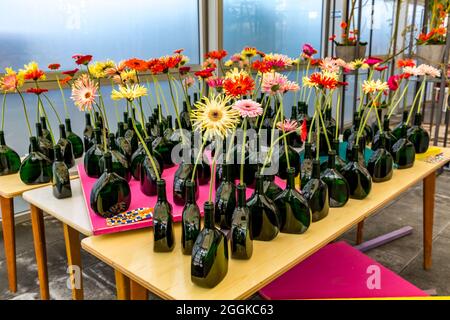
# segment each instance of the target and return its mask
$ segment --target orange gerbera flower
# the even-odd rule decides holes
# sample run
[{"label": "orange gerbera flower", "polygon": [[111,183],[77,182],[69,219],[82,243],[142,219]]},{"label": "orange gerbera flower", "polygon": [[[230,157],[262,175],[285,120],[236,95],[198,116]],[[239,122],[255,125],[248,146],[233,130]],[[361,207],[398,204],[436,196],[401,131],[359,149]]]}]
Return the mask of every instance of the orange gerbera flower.
[{"label": "orange gerbera flower", "polygon": [[59,69],[61,65],[57,63],[52,63],[54,64],[49,64],[48,67],[48,69],[53,70],[57,70]]},{"label": "orange gerbera flower", "polygon": [[156,58],[152,59],[147,62],[147,67],[150,71],[154,75],[162,73],[164,70],[164,64],[161,63],[160,59]]},{"label": "orange gerbera flower", "polygon": [[336,78],[329,76],[326,74],[320,72],[316,72],[316,73],[311,74],[309,81],[310,83],[318,85],[320,87],[327,89],[335,89],[338,85],[338,81]]},{"label": "orange gerbera flower", "polygon": [[397,66],[398,68],[409,67],[413,67],[417,65],[413,59],[399,59],[397,62]]},{"label": "orange gerbera flower", "polygon": [[165,69],[164,71],[167,72],[169,68],[170,69],[179,67],[179,63],[180,64],[182,60],[182,56],[177,54],[178,55],[166,56],[159,58],[161,64],[163,64]]},{"label": "orange gerbera flower", "polygon": [[72,81],[72,77],[70,76],[66,76],[66,77],[62,79],[59,81],[61,85],[66,85],[71,79]]},{"label": "orange gerbera flower", "polygon": [[253,80],[250,76],[246,75],[239,75],[241,76],[229,78],[224,81],[223,86],[225,92],[228,96],[237,97],[247,95],[251,93],[254,90],[255,84]]},{"label": "orange gerbera flower", "polygon": [[213,68],[208,68],[195,72],[194,75],[196,76],[204,79],[209,78],[214,74],[212,73],[216,70]]},{"label": "orange gerbera flower", "polygon": [[228,54],[226,50],[214,50],[216,51],[211,51],[205,54],[205,58],[209,58],[217,60],[222,60]]},{"label": "orange gerbera flower", "polygon": [[133,58],[126,60],[124,63],[125,66],[136,71],[143,72],[147,70],[148,69],[148,65],[147,62],[141,59]]},{"label": "orange gerbera flower", "polygon": [[347,22],[343,21],[343,23],[342,21],[340,25],[342,29],[346,29],[348,26]]},{"label": "orange gerbera flower", "polygon": [[27,80],[33,80],[35,81],[40,79],[44,77],[45,75],[45,74],[42,70],[38,69],[32,69],[34,70],[29,70],[25,72],[24,78]]},{"label": "orange gerbera flower", "polygon": [[268,62],[264,60],[257,60],[252,63],[252,68],[257,71],[261,73],[266,73],[271,71],[272,69],[272,65]]}]

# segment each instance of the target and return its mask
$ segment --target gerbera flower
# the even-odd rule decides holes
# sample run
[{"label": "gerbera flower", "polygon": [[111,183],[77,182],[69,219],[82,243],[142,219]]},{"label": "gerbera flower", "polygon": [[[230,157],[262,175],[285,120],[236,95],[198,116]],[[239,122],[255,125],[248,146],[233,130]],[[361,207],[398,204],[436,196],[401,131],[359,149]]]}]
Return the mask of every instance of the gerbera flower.
[{"label": "gerbera flower", "polygon": [[155,59],[152,59],[147,62],[147,66],[150,71],[153,75],[156,75],[161,73],[164,72],[165,67],[163,63],[157,58],[153,58]]},{"label": "gerbera flower", "polygon": [[320,68],[324,71],[335,73],[339,72],[340,68],[340,65],[338,65],[336,60],[330,57],[325,57],[327,58],[322,59],[320,63]]},{"label": "gerbera flower", "polygon": [[274,95],[278,93],[284,93],[284,87],[288,81],[288,80],[286,76],[276,72],[267,73],[263,75],[261,90],[262,92],[270,94],[270,95]]},{"label": "gerbera flower", "polygon": [[303,85],[308,87],[312,87],[328,89],[332,90],[337,88],[339,82],[338,80],[338,76],[336,73],[332,73],[324,71],[322,72],[316,72],[310,75],[310,77],[304,77],[303,80]]},{"label": "gerbera flower", "polygon": [[389,66],[376,66],[374,69],[377,71],[381,72],[389,68],[387,67]]},{"label": "gerbera flower", "polygon": [[48,89],[38,88],[30,88],[25,91],[28,93],[32,93],[38,95],[42,94],[43,93],[48,92]]},{"label": "gerbera flower", "polygon": [[71,98],[76,106],[82,111],[91,110],[96,97],[98,96],[97,93],[98,87],[96,83],[86,74],[82,74],[72,85],[72,93]]},{"label": "gerbera flower", "polygon": [[251,76],[247,75],[249,74],[243,70],[239,70],[235,68],[226,73],[226,76],[223,85],[226,94],[233,97],[237,97],[249,94],[254,90],[255,85],[254,81]]},{"label": "gerbera flower", "polygon": [[237,54],[232,55],[230,59],[233,62],[238,62],[242,60],[242,56],[240,54],[236,53]]},{"label": "gerbera flower", "polygon": [[99,79],[101,78],[105,78],[107,75],[106,70],[111,69],[115,67],[115,63],[114,62],[110,60],[105,60],[107,61],[97,61],[90,65],[89,65],[88,69],[90,74],[95,78]]},{"label": "gerbera flower", "polygon": [[349,63],[350,68],[352,68],[349,70],[364,69],[362,70],[370,68],[369,67],[369,66],[364,60],[360,59],[357,59]]},{"label": "gerbera flower", "polygon": [[35,80],[33,81],[41,80],[45,80],[46,78],[45,74],[41,69],[40,71],[38,64],[33,61],[28,64],[24,66],[24,76],[25,80]]},{"label": "gerbera flower", "polygon": [[125,99],[129,101],[133,101],[133,100],[143,96],[147,96],[147,88],[143,86],[136,84],[133,85],[119,86],[119,90],[113,90],[111,94],[111,99],[114,100],[118,100]]},{"label": "gerbera flower", "polygon": [[174,54],[180,54],[185,50],[182,48],[180,49],[174,50]]},{"label": "gerbera flower", "polygon": [[159,58],[160,63],[164,66],[164,71],[162,72],[168,72],[169,69],[178,68],[182,60],[182,56],[180,55],[173,55],[171,56],[164,56]]},{"label": "gerbera flower", "polygon": [[294,131],[297,129],[298,125],[297,121],[293,120],[285,119],[284,122],[281,122],[281,121],[277,123],[277,128],[285,132],[289,132]]},{"label": "gerbera flower", "polygon": [[218,77],[211,77],[206,81],[209,87],[214,88],[218,91],[222,91],[221,90],[223,86],[224,78]]},{"label": "gerbera flower", "polygon": [[206,138],[209,139],[214,137],[221,138],[226,137],[229,132],[236,127],[237,123],[240,121],[239,112],[228,105],[231,98],[227,96],[217,95],[211,98],[205,97],[202,100],[197,102],[193,111],[192,110],[191,118],[194,130],[203,131]]},{"label": "gerbera flower", "polygon": [[124,60],[124,65],[129,68],[139,72],[143,72],[147,70],[148,68],[147,62],[141,59],[133,58],[132,58],[125,61]]},{"label": "gerbera flower", "polygon": [[236,102],[235,103],[232,107],[234,109],[238,111],[239,111],[240,116],[244,118],[247,117],[252,118],[257,117],[263,114],[263,110],[260,103],[258,103],[250,99],[246,99],[244,100],[240,100]]},{"label": "gerbera flower", "polygon": [[184,67],[180,67],[179,70],[179,72],[181,75],[185,75],[190,72],[191,68],[192,67],[185,66]]},{"label": "gerbera flower", "polygon": [[7,68],[5,69],[6,73],[1,79],[0,77],[0,86],[1,90],[7,92],[14,91],[21,87],[24,83],[24,74],[23,70],[18,73],[16,72],[11,68]]},{"label": "gerbera flower", "polygon": [[398,68],[409,67],[413,67],[417,65],[413,59],[399,59],[397,62],[397,66]]},{"label": "gerbera flower", "polygon": [[343,23],[342,21],[340,25],[342,29],[346,29],[348,26],[347,22],[343,21]]},{"label": "gerbera flower", "polygon": [[62,85],[65,85],[69,83],[69,80],[70,82],[73,78],[70,76],[66,76],[66,77],[60,80],[59,79],[59,83]]},{"label": "gerbera flower", "polygon": [[209,68],[213,68],[213,69],[217,68],[217,64],[216,64],[214,59],[210,58],[208,58],[203,62],[202,66],[204,69]]},{"label": "gerbera flower", "polygon": [[388,83],[387,81],[388,86],[391,91],[396,91],[398,89],[400,82],[401,79],[399,75],[394,75],[390,77],[389,76]]},{"label": "gerbera flower", "polygon": [[257,49],[254,47],[245,47],[241,52],[241,56],[244,57],[249,58],[254,57],[257,53]]},{"label": "gerbera flower", "polygon": [[54,64],[49,64],[48,67],[48,69],[53,70],[57,70],[59,69],[61,65],[57,63],[52,63]]},{"label": "gerbera flower", "polygon": [[223,58],[227,56],[227,54],[228,54],[226,50],[214,50],[216,51],[211,51],[205,54],[205,57],[208,58],[209,58],[221,61]]},{"label": "gerbera flower", "polygon": [[115,75],[113,78],[114,82],[120,84],[134,84],[138,82],[137,78],[137,74],[135,70],[124,70],[126,71],[122,71],[119,75]]},{"label": "gerbera flower", "polygon": [[313,55],[317,53],[317,50],[313,48],[310,44],[304,44],[302,50],[303,54],[307,57],[309,58],[313,56]]},{"label": "gerbera flower", "polygon": [[439,70],[432,66],[426,64],[422,64],[418,67],[424,74],[424,75],[436,78],[436,77],[440,77],[441,73]]},{"label": "gerbera flower", "polygon": [[364,63],[370,65],[368,66],[373,66],[377,65],[383,61],[382,59],[375,57],[369,57],[364,60]]},{"label": "gerbera flower", "polygon": [[63,71],[62,74],[67,75],[73,77],[79,70],[80,69],[76,68],[72,70]]},{"label": "gerbera flower", "polygon": [[72,56],[73,59],[75,59],[75,63],[78,65],[88,65],[92,59],[92,55],[78,55],[80,54]]},{"label": "gerbera flower", "polygon": [[414,66],[412,67],[408,66],[403,68],[403,72],[412,76],[423,76],[425,75],[424,70],[418,67]]},{"label": "gerbera flower", "polygon": [[366,94],[377,92],[385,91],[385,90],[389,89],[389,87],[387,83],[382,81],[378,79],[379,80],[364,80],[363,84],[362,85],[363,92]]},{"label": "gerbera flower", "polygon": [[206,69],[205,69],[195,72],[194,75],[200,78],[205,79],[210,77],[213,76],[213,72],[216,70],[213,68],[208,68]]},{"label": "gerbera flower", "polygon": [[192,87],[195,83],[195,79],[192,77],[186,77],[186,78],[182,80],[183,84],[183,85],[186,89]]},{"label": "gerbera flower", "polygon": [[264,55],[266,56],[262,59],[271,65],[272,69],[278,70],[282,70],[289,67],[293,65],[293,60],[287,56],[282,54],[275,54],[271,53],[266,55]]},{"label": "gerbera flower", "polygon": [[262,60],[257,60],[252,63],[252,68],[257,71],[263,74],[271,71],[272,70],[272,66],[266,61]]}]

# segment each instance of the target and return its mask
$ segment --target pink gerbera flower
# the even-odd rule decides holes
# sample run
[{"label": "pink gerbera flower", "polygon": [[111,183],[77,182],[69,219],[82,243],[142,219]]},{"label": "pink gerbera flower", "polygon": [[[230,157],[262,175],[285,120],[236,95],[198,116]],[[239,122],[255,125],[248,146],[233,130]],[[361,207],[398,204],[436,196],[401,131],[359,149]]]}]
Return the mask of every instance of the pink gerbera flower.
[{"label": "pink gerbera flower", "polygon": [[271,72],[269,73],[265,73],[263,76],[261,91],[268,94],[273,95],[280,93],[282,94],[288,91],[295,91],[299,90],[299,85],[296,83],[288,80],[286,76],[276,72]]},{"label": "pink gerbera flower", "polygon": [[222,88],[223,86],[224,78],[218,77],[211,77],[206,81],[209,87],[214,88]]},{"label": "pink gerbera flower", "polygon": [[232,107],[234,109],[238,111],[243,118],[247,117],[252,118],[262,115],[263,111],[261,104],[258,103],[250,99],[246,99],[244,100],[240,100],[235,103]]},{"label": "pink gerbera flower", "polygon": [[317,50],[313,48],[310,44],[304,44],[302,50],[304,55],[308,57],[309,58],[313,56],[313,55],[317,53]]},{"label": "pink gerbera flower", "polygon": [[72,88],[72,93],[71,98],[76,106],[81,110],[79,111],[91,110],[96,97],[98,96],[97,93],[98,88],[97,84],[92,81],[87,74],[83,74],[73,83]]},{"label": "pink gerbera flower", "polygon": [[285,132],[289,132],[294,131],[297,129],[298,125],[297,121],[293,120],[286,119],[283,123],[281,121],[277,123],[277,128]]}]

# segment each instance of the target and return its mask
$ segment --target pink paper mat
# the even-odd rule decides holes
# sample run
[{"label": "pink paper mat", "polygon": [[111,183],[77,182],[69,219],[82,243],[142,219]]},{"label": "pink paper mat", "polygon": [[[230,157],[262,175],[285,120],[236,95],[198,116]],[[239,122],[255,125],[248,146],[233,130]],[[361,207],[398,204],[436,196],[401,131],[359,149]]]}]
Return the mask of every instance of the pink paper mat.
[{"label": "pink paper mat", "polygon": [[[282,299],[318,299],[341,298],[364,298],[387,297],[414,297],[429,296],[426,293],[375,261],[351,246],[344,242],[337,242],[326,246],[281,276],[259,291],[264,298],[273,300]],[[379,271],[379,288],[369,288],[368,284],[373,285],[374,274]]]},{"label": "pink paper mat", "polygon": [[[81,183],[86,206],[90,219],[93,232],[94,235],[106,234],[148,227],[152,226],[152,221],[151,219],[126,225],[108,226],[106,222],[106,219],[96,214],[90,207],[90,193],[97,179],[88,177],[82,164],[78,164],[78,170]],[[131,210],[142,207],[148,207],[153,208],[156,202],[157,198],[155,195],[150,197],[143,194],[140,189],[140,182],[132,178],[129,183],[132,196],[129,210]],[[173,217],[175,222],[181,221],[183,206],[176,205],[173,201],[173,178],[177,169],[177,166],[163,170],[162,178],[166,181],[167,200],[173,205]],[[209,184],[199,186],[199,195],[197,202],[201,209],[202,210],[204,203],[208,200],[209,188]],[[284,187],[285,183],[276,177],[276,182],[279,186]],[[247,198],[249,198],[253,192],[253,189],[247,187]],[[213,188],[213,195],[215,194],[215,190]]]}]

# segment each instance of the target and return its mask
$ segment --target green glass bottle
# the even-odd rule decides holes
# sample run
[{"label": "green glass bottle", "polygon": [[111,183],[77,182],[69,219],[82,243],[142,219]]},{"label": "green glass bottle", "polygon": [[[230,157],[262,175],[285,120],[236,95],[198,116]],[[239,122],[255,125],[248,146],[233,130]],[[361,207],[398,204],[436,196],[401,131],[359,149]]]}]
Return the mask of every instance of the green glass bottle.
[{"label": "green glass bottle", "polygon": [[358,130],[360,126],[361,118],[359,117],[357,112],[355,112],[353,118],[353,123],[351,127],[344,130],[343,135],[343,141],[346,142],[347,142],[349,138],[353,133],[357,133]]},{"label": "green glass bottle", "polygon": [[392,131],[392,133],[396,138],[398,141],[401,137],[402,139],[402,128],[405,127],[407,131],[410,127],[407,123],[408,115],[409,117],[409,112],[406,110],[404,110],[402,116],[402,120]]},{"label": "green glass bottle", "polygon": [[154,252],[169,252],[173,250],[175,246],[175,242],[173,224],[172,209],[172,205],[167,201],[166,194],[166,184],[164,179],[160,179],[157,183],[157,201],[154,207],[153,218],[153,225],[154,247],[153,245]]},{"label": "green glass bottle", "polygon": [[[284,140],[279,147],[279,167],[278,171],[277,176],[284,180],[287,179],[287,172],[288,164],[286,156],[286,149],[284,145]],[[290,144],[290,142],[288,142],[287,149],[289,160],[289,165],[295,169],[295,176],[299,176],[301,168],[300,155]],[[287,141],[289,141],[293,135],[287,137]],[[280,136],[283,134],[280,132]]]},{"label": "green glass bottle", "polygon": [[128,112],[123,112],[123,119],[124,127],[125,133],[127,129],[128,131]]},{"label": "green glass bottle", "polygon": [[72,195],[69,172],[67,166],[64,162],[64,159],[61,151],[61,147],[57,144],[54,148],[55,157],[54,155],[55,160],[52,165],[52,189],[54,197],[58,199],[62,199],[71,197]]},{"label": "green glass bottle", "polygon": [[[371,125],[371,129],[374,136],[378,133],[379,129],[378,121],[376,117],[375,119]],[[377,108],[376,111],[378,115],[378,119],[383,119],[383,114],[382,116],[383,109],[381,108]]]},{"label": "green glass bottle", "polygon": [[50,141],[52,141],[51,133],[50,132],[47,127],[47,121],[46,117],[40,117],[41,124],[42,128],[42,132],[43,132],[42,136],[46,139]]},{"label": "green glass bottle", "polygon": [[[332,142],[332,149],[334,152],[334,157],[335,169],[339,172],[341,172],[342,168],[346,165],[346,163],[340,156],[340,143],[338,139],[334,139]],[[328,161],[321,163],[321,172],[325,171],[328,167]]]},{"label": "green glass bottle", "polygon": [[394,161],[392,156],[386,147],[386,135],[384,132],[379,134],[379,145],[375,152],[373,153],[368,162],[367,168],[372,178],[373,182],[382,182],[390,180],[392,178]]},{"label": "green glass bottle", "polygon": [[371,190],[372,182],[370,174],[364,166],[358,161],[352,160],[358,158],[359,150],[359,146],[354,144],[352,158],[342,170],[342,174],[347,181],[349,185],[350,189],[350,198],[362,200],[368,196]]},{"label": "green glass bottle", "polygon": [[307,230],[311,224],[312,216],[307,200],[295,189],[295,175],[294,168],[290,168],[288,171],[288,177],[286,187],[279,196],[275,199],[275,203],[279,210],[280,222],[280,230],[282,233],[301,234]]},{"label": "green glass bottle", "polygon": [[103,144],[100,142],[102,141],[100,128],[94,128],[94,137],[93,141],[94,143],[91,147],[86,153],[84,157],[84,168],[87,175],[92,178],[99,178],[102,174],[103,170],[100,166],[100,160],[103,156],[104,151],[105,152]]},{"label": "green glass bottle", "polygon": [[246,188],[245,184],[239,184],[237,187],[237,196],[238,200],[237,205],[233,213],[232,219],[231,236],[231,246],[232,258],[237,259],[250,259],[252,255],[253,251],[253,244],[251,230],[251,218],[250,211],[247,205],[246,196]]},{"label": "green glass bottle", "polygon": [[[387,115],[385,115],[383,122],[383,132],[385,143],[385,148],[387,151],[391,151],[392,147],[398,139],[392,134],[392,132],[390,129],[390,121]],[[380,146],[380,137],[381,133],[378,129],[378,131],[374,137],[373,140],[371,147],[372,151],[376,151]]]},{"label": "green glass bottle", "polygon": [[407,129],[406,125],[401,127],[400,139],[393,145],[392,150],[392,155],[396,164],[398,169],[404,169],[412,167],[414,165],[415,157],[415,153],[416,155],[414,144],[408,140],[407,135]]},{"label": "green glass bottle", "polygon": [[72,144],[68,139],[66,133],[65,127],[64,123],[59,125],[60,134],[60,138],[57,143],[61,148],[62,156],[63,154],[64,161],[68,167],[68,168],[72,168],[75,164],[75,160],[73,150]]},{"label": "green glass bottle", "polygon": [[[358,142],[358,156],[357,161],[359,161],[363,167],[364,165],[365,167],[365,155],[366,141],[366,137],[363,133],[361,135]],[[357,133],[352,133],[347,142],[346,155],[346,156],[347,161],[353,161],[353,147],[356,143],[357,139]]]},{"label": "green glass bottle", "polygon": [[298,122],[300,126],[306,119],[307,123],[307,129],[308,131],[311,124],[312,119],[311,118],[308,114],[308,105],[305,103],[307,102],[299,101],[298,102]]},{"label": "green glass bottle", "polygon": [[22,182],[28,185],[40,184],[45,183],[49,183],[52,178],[52,161],[42,153],[39,150],[38,143],[36,137],[30,137],[31,152],[29,154],[22,162],[19,171],[19,175]]},{"label": "green glass bottle", "polygon": [[231,229],[232,216],[236,205],[236,186],[233,180],[232,171],[230,170],[231,164],[225,164],[222,166],[225,173],[225,179],[221,183],[217,190],[215,197],[215,220],[221,229]]},{"label": "green glass bottle", "polygon": [[125,133],[125,139],[129,142],[131,146],[132,152],[133,154],[138,148],[138,146],[139,142],[138,137],[135,131],[133,126],[133,122],[132,118],[128,118],[127,129]]},{"label": "green glass bottle", "polygon": [[92,140],[93,140],[94,136],[94,129],[91,123],[91,118],[89,113],[86,113],[85,116],[85,127],[83,132],[84,150],[86,152],[91,148],[94,143]]},{"label": "green glass bottle", "polygon": [[428,149],[430,141],[430,137],[428,133],[422,126],[422,114],[416,112],[414,120],[414,124],[407,132],[407,137],[409,141],[413,144],[415,148],[415,152],[419,154],[421,153],[425,153]]},{"label": "green glass bottle", "polygon": [[73,150],[74,156],[76,158],[81,158],[84,152],[83,140],[76,134],[72,131],[71,124],[71,120],[69,119],[65,119],[66,129],[67,139],[71,142]]},{"label": "green glass bottle", "polygon": [[248,198],[247,204],[249,208],[252,221],[252,235],[254,240],[267,241],[273,240],[278,235],[280,226],[279,215],[278,209],[273,201],[264,194],[264,178],[258,172],[256,175],[256,188],[249,200]]},{"label": "green glass bottle", "polygon": [[[131,179],[131,174],[127,159],[119,150],[118,146],[116,144],[115,140],[115,136],[112,132],[108,136],[108,150],[111,155],[112,161],[112,171],[120,176],[129,182]],[[102,157],[99,164],[102,172],[104,171],[105,167],[105,162],[104,157]]]},{"label": "green glass bottle", "polygon": [[198,286],[209,288],[213,288],[224,279],[228,271],[228,241],[226,236],[219,230],[215,227],[214,216],[214,205],[211,201],[204,204],[204,215],[205,219],[203,228],[196,240],[192,250],[191,265],[191,281]]},{"label": "green glass bottle", "polygon": [[200,228],[201,220],[200,210],[196,202],[196,197],[195,193],[196,191],[195,184],[191,181],[186,181],[186,203],[184,206],[182,213],[182,253],[186,255],[191,255],[194,244],[200,232]]},{"label": "green glass bottle", "polygon": [[180,118],[181,126],[182,128],[190,131],[191,129],[192,131],[192,126],[190,116],[188,109],[188,106],[186,101],[183,101],[183,109],[181,113],[180,114]]},{"label": "green glass bottle", "polygon": [[[46,139],[43,134],[42,125],[40,122],[36,123],[36,136],[38,144],[39,151],[52,161],[54,160],[54,147],[51,140]],[[31,144],[29,147],[29,152],[31,152]]]},{"label": "green glass bottle", "polygon": [[311,143],[307,142],[305,144],[303,163],[302,161],[301,166],[301,186],[302,190],[303,188],[311,178],[312,172],[312,166],[313,160],[312,147]]},{"label": "green glass bottle", "polygon": [[104,218],[108,218],[127,211],[131,202],[131,191],[128,182],[117,174],[113,172],[112,165],[112,155],[107,151],[104,156],[105,166],[105,170],[98,180],[95,183],[90,194],[90,206],[94,212]]},{"label": "green glass bottle", "polygon": [[282,192],[282,188],[275,183],[275,175],[265,173],[263,176],[263,187],[264,193],[270,200],[274,201],[278,195]]},{"label": "green glass bottle", "polygon": [[[140,167],[141,172],[140,173],[140,189],[145,195],[149,196],[153,196],[157,194],[157,176],[150,159],[145,152],[145,157]],[[158,170],[160,177],[163,171],[162,166],[158,160],[155,157],[156,152],[152,148],[152,144],[151,140],[147,138],[146,140],[146,144],[157,170]]]},{"label": "green glass bottle", "polygon": [[328,153],[328,162],[327,160],[328,168],[321,173],[321,180],[326,183],[328,187],[329,203],[330,207],[341,207],[345,205],[348,201],[349,197],[349,186],[346,180],[336,168],[336,152],[333,150]]},{"label": "green glass bottle", "polygon": [[21,160],[19,155],[13,150],[10,147],[6,145],[4,133],[3,131],[0,131],[0,176],[2,176],[17,173],[19,170],[21,164]]},{"label": "green glass bottle", "polygon": [[189,161],[186,162],[183,160],[178,167],[174,175],[173,188],[173,202],[179,206],[183,206],[186,202],[186,183],[191,180],[194,168],[194,164]]},{"label": "green glass bottle", "polygon": [[116,145],[118,146],[118,150],[125,156],[128,162],[131,162],[132,153],[132,149],[131,145],[127,139],[125,137],[125,126],[123,122],[119,122],[118,125],[118,130],[116,136]]},{"label": "green glass bottle", "polygon": [[303,194],[308,203],[311,210],[312,218],[312,222],[316,222],[323,219],[328,215],[329,209],[329,202],[328,187],[326,183],[320,179],[320,161],[315,159],[314,158],[311,178],[308,182],[303,189]]}]

